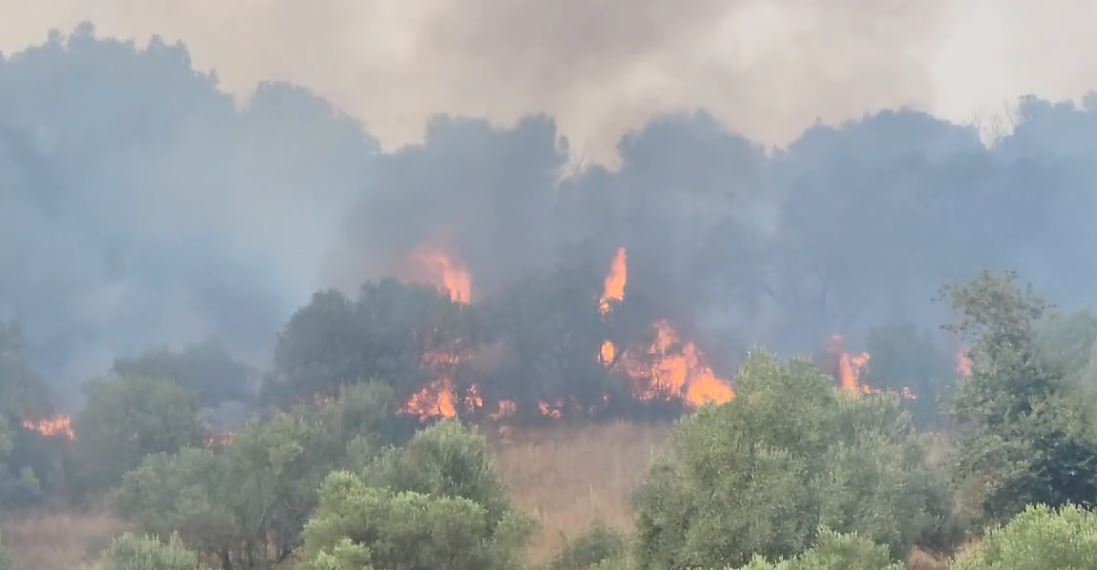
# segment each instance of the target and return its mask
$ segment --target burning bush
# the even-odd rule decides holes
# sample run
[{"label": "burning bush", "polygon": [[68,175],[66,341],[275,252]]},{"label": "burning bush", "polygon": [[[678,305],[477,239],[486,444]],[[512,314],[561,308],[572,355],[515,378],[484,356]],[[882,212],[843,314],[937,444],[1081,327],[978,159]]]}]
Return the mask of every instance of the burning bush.
[{"label": "burning bush", "polygon": [[773,558],[793,556],[816,544],[821,525],[839,532],[857,532],[888,547],[893,557],[901,557],[915,542],[928,539],[946,522],[948,497],[942,495],[943,483],[926,467],[925,452],[897,398],[891,395],[849,395],[834,388],[827,377],[805,361],[779,362],[765,354],[754,354],[742,370],[738,384],[739,398],[721,407],[704,408],[684,421],[673,433],[669,452],[655,464],[638,503],[638,560],[642,568],[653,569],[747,564],[755,554]]}]

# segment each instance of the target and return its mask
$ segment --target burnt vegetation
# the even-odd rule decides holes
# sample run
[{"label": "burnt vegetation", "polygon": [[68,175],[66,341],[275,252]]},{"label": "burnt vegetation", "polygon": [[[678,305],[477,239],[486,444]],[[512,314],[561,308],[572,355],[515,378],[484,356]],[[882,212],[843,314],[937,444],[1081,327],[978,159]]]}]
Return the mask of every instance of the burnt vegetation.
[{"label": "burnt vegetation", "polygon": [[0,513],[69,509],[112,513],[131,527],[92,553],[106,569],[500,570],[535,566],[523,553],[539,521],[517,506],[496,467],[494,447],[516,430],[597,425],[608,420],[674,423],[635,493],[632,528],[576,529],[546,569],[893,569],[923,555],[957,570],[1095,567],[1097,524],[1097,318],[1088,310],[1096,281],[1094,224],[1097,107],[1024,99],[1015,131],[987,148],[973,129],[910,111],[886,111],[840,127],[814,126],[786,149],[766,151],[701,113],[661,117],[621,139],[621,168],[566,169],[570,151],[548,117],[529,117],[506,129],[473,119],[437,117],[421,144],[383,153],[365,128],[298,86],[266,84],[239,110],[211,76],[192,70],[185,48],[154,41],[144,48],[99,38],[86,26],[0,61],[0,317],[0,425]]}]

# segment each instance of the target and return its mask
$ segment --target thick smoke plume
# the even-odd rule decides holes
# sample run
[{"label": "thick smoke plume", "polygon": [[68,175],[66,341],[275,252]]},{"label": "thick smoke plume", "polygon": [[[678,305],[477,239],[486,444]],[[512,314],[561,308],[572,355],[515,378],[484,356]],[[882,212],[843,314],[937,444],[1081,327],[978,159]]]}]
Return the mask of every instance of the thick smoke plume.
[{"label": "thick smoke plume", "polygon": [[908,320],[931,328],[941,321],[943,308],[931,301],[938,286],[986,268],[1013,268],[1064,306],[1094,302],[1097,195],[1097,99],[1078,106],[1032,98],[1022,101],[1014,130],[988,148],[975,129],[907,110],[884,111],[838,127],[815,126],[782,150],[763,149],[704,112],[659,116],[621,139],[619,168],[574,167],[570,148],[549,116],[531,115],[504,129],[479,119],[439,116],[431,122],[423,143],[383,153],[368,129],[301,87],[266,83],[240,105],[218,90],[216,78],[193,70],[186,49],[154,40],[146,47],[95,38],[88,26],[0,61],[0,319],[21,321],[38,365],[55,383],[69,386],[105,371],[113,359],[162,344],[181,346],[215,338],[255,365],[264,363],[279,327],[315,290],[334,286],[353,292],[364,280],[407,275],[409,260],[424,246],[439,248],[468,268],[474,303],[539,276],[576,274],[598,285],[619,247],[629,250],[629,297],[646,301],[653,316],[670,318],[726,372],[756,343],[795,353],[812,351],[838,330],[854,345],[869,326]]}]

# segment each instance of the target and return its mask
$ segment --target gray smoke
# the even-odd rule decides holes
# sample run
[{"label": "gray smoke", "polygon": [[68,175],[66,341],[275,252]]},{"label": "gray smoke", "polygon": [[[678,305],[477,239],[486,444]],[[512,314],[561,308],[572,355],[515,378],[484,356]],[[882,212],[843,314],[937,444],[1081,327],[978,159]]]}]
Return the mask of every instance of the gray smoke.
[{"label": "gray smoke", "polygon": [[840,126],[810,128],[784,150],[766,150],[704,112],[663,115],[621,138],[619,168],[575,167],[571,150],[550,116],[529,116],[504,129],[481,119],[437,116],[422,143],[383,153],[366,128],[299,86],[265,83],[241,106],[219,91],[215,76],[194,72],[185,48],[155,40],[146,47],[95,38],[88,26],[0,61],[0,319],[21,321],[39,367],[59,385],[72,386],[106,370],[113,358],[164,344],[178,346],[215,338],[252,364],[264,364],[278,328],[317,289],[334,286],[352,291],[364,280],[398,273],[410,254],[424,242],[441,246],[470,267],[476,298],[485,299],[525,278],[589,262],[603,272],[617,247],[629,247],[630,293],[650,300],[652,312],[671,317],[726,367],[757,342],[788,351],[811,351],[830,332],[845,332],[853,345],[868,327],[908,320],[933,328],[946,317],[945,308],[931,301],[939,286],[986,268],[1013,268],[1063,306],[1094,303],[1097,194],[1097,101],[1056,104],[1032,97],[1021,102],[1016,128],[988,149],[975,129],[909,110],[884,111]]}]

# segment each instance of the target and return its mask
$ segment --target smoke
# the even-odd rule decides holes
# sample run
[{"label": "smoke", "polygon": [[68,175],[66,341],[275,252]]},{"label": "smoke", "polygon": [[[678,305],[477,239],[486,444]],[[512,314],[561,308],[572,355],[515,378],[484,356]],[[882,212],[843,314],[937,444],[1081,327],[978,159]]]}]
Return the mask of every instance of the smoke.
[{"label": "smoke", "polygon": [[[725,370],[754,344],[807,353],[834,331],[843,331],[853,346],[867,327],[906,320],[933,327],[945,318],[945,308],[931,301],[938,286],[985,268],[1014,268],[1064,306],[1093,303],[1097,155],[1097,104],[1023,99],[1012,129],[987,148],[976,128],[910,110],[882,111],[838,126],[812,126],[782,150],[768,150],[719,112],[662,113],[618,139],[616,167],[573,167],[576,152],[550,115],[521,116],[509,127],[485,120],[439,115],[431,119],[422,142],[384,152],[368,128],[304,88],[282,83],[262,83],[248,100],[235,100],[221,91],[215,76],[195,71],[187,49],[155,39],[146,46],[96,38],[87,26],[0,60],[0,318],[21,321],[38,364],[57,384],[69,386],[107,370],[113,358],[164,344],[179,346],[214,338],[253,364],[264,364],[280,325],[319,288],[355,289],[363,280],[402,273],[410,254],[425,244],[443,249],[466,265],[473,278],[473,300],[484,299],[537,276],[588,270],[589,282],[598,284],[619,246],[629,248],[629,297],[645,299],[653,316],[669,318]],[[658,50],[642,41],[655,22],[665,23],[671,45],[714,17],[664,13],[656,3],[641,3],[630,21],[573,30],[560,55],[529,54],[569,26],[558,15],[537,13],[533,5],[476,4],[508,22],[526,12],[527,28],[464,21],[431,37],[433,43],[479,54],[513,43],[514,48],[466,69],[469,82],[488,67],[515,73],[515,89],[540,90],[535,73],[513,69],[527,55],[551,82],[569,83],[565,62],[586,50],[607,55],[579,65],[592,82],[634,52],[658,59]],[[766,94],[766,86],[747,83],[730,90],[700,82],[701,91]],[[895,7],[894,22],[914,16]]]},{"label": "smoke", "polygon": [[388,151],[424,139],[424,127],[436,113],[487,118],[496,126],[511,126],[531,111],[550,114],[581,157],[613,164],[619,137],[657,114],[704,109],[737,132],[767,145],[787,144],[818,119],[832,125],[887,108],[910,107],[965,122],[977,113],[989,122],[1017,97],[1035,91],[1060,100],[1084,95],[1097,64],[1089,24],[1097,14],[1097,6],[1078,0],[949,0],[944,2],[767,0],[695,1],[686,6],[651,0],[407,0],[399,2],[324,0],[302,3],[261,0],[238,2],[151,0],[54,1],[0,0],[0,49],[10,54],[40,41],[44,29],[71,30],[83,20],[92,20],[108,36],[146,41],[152,32],[187,43],[198,69],[215,69],[226,91],[245,101],[262,81],[277,80],[305,86],[366,123]]}]

